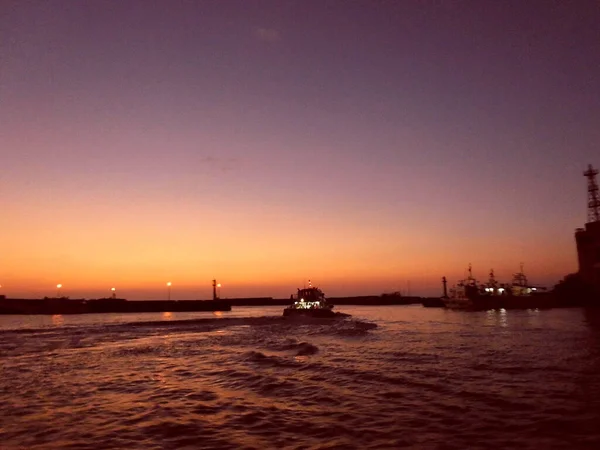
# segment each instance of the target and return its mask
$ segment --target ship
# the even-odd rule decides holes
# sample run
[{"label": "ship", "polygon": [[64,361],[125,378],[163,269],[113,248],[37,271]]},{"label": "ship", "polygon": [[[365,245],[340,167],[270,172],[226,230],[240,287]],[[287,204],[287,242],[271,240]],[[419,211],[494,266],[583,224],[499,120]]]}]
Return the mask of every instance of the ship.
[{"label": "ship", "polygon": [[548,292],[545,287],[534,285],[530,283],[523,269],[523,264],[521,264],[520,271],[515,273],[510,284],[504,286],[503,295],[501,299],[501,307],[505,309],[540,309],[549,308],[557,306],[556,296],[552,292]]},{"label": "ship", "polygon": [[473,277],[471,264],[468,265],[468,275],[465,279],[461,280],[449,290],[449,295],[441,297],[441,300],[446,308],[464,310],[484,310],[499,308],[499,294],[503,294],[504,288],[498,287],[492,270],[490,273],[490,280],[485,284],[481,284]]},{"label": "ship", "polygon": [[284,309],[283,314],[284,317],[291,316],[303,316],[321,318],[331,318],[342,314],[333,312],[333,305],[326,300],[325,295],[319,288],[312,286],[309,281],[309,288],[297,289],[297,294],[289,296],[293,303]]},{"label": "ship", "polygon": [[523,271],[522,264],[520,271],[514,274],[511,283],[501,284],[496,280],[493,269],[490,273],[487,283],[480,283],[473,277],[471,265],[469,265],[467,278],[460,281],[450,290],[450,294],[441,298],[445,308],[478,311],[498,309],[541,309],[554,307],[556,302],[554,296],[543,287],[531,285]]}]

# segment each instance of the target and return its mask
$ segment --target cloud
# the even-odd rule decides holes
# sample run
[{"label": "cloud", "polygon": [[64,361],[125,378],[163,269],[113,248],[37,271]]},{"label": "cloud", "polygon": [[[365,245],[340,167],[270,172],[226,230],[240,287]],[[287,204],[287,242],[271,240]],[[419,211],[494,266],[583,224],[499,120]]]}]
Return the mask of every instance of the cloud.
[{"label": "cloud", "polygon": [[280,33],[278,30],[270,28],[257,28],[254,32],[255,37],[260,40],[267,42],[278,42],[281,38]]}]

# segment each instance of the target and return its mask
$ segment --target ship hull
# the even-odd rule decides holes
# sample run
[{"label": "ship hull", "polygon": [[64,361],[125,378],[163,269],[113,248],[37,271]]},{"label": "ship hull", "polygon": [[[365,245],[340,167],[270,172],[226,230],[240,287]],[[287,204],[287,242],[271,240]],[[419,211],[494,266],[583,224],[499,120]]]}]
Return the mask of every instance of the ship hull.
[{"label": "ship hull", "polygon": [[285,308],[283,314],[284,317],[292,317],[294,316],[301,317],[330,318],[336,317],[336,313],[329,309],[307,309]]},{"label": "ship hull", "polygon": [[556,297],[549,293],[524,296],[482,296],[470,298],[461,297],[457,298],[441,299],[447,309],[451,309],[473,311],[482,311],[498,309],[515,310],[538,309],[547,309],[559,306]]},{"label": "ship hull", "polygon": [[450,309],[472,311],[483,311],[493,309],[497,309],[501,307],[500,303],[495,298],[489,297],[476,297],[472,298],[459,297],[455,298],[441,298],[446,308]]},{"label": "ship hull", "polygon": [[441,308],[445,307],[445,305],[443,301],[443,298],[426,298],[422,299],[421,303],[423,307],[432,308]]}]

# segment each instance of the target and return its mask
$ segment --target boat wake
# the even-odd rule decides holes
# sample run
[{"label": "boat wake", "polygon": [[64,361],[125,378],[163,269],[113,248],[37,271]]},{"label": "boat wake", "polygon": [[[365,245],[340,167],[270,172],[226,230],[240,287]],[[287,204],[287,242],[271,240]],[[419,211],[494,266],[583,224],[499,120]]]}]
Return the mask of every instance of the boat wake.
[{"label": "boat wake", "polygon": [[0,330],[0,357],[53,351],[58,352],[70,349],[89,348],[103,346],[118,345],[132,341],[139,342],[143,339],[162,339],[175,336],[206,340],[227,345],[237,345],[253,343],[264,345],[275,351],[297,351],[297,355],[309,355],[317,353],[318,349],[305,342],[296,342],[289,336],[293,334],[354,336],[361,335],[377,326],[372,323],[349,319],[349,315],[340,315],[337,320],[306,317],[287,318],[275,316],[224,318],[206,318],[172,321],[154,321],[50,328],[7,330]]},{"label": "boat wake", "polygon": [[[280,448],[301,449],[332,448],[357,449],[408,448],[472,448],[475,441],[482,448],[540,448],[541,442],[548,448],[599,448],[598,407],[591,399],[597,398],[600,351],[598,325],[591,329],[580,320],[581,312],[564,310],[546,314],[515,312],[494,317],[484,314],[465,315],[465,322],[457,322],[455,315],[434,309],[390,307],[371,311],[370,316],[381,328],[366,320],[292,320],[264,315],[263,310],[249,309],[249,313],[263,316],[154,321],[131,323],[97,323],[0,332],[0,439],[2,450],[27,449],[59,450],[65,448],[92,450],[98,447],[138,449],[193,448],[244,449]],[[358,314],[369,314],[367,309],[358,308]],[[380,314],[392,319],[378,319]]]}]

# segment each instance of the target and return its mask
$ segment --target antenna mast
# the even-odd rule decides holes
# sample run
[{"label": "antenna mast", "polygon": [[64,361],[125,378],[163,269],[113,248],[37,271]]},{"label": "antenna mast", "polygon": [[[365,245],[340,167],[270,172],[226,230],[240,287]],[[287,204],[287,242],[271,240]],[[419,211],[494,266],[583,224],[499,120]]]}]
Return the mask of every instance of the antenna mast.
[{"label": "antenna mast", "polygon": [[587,171],[584,172],[584,176],[588,178],[588,222],[600,222],[600,200],[598,191],[599,191],[598,185],[596,180],[596,176],[599,172],[590,164]]}]

